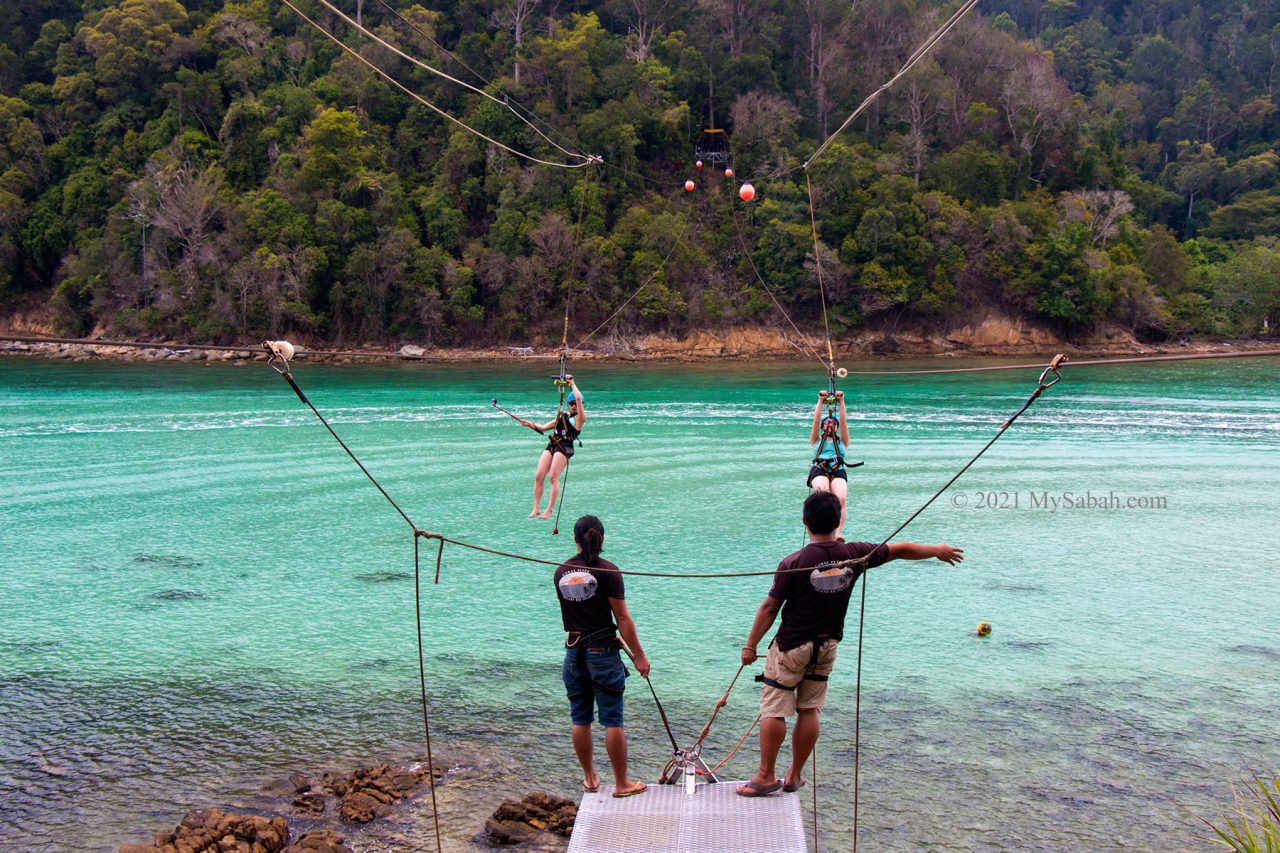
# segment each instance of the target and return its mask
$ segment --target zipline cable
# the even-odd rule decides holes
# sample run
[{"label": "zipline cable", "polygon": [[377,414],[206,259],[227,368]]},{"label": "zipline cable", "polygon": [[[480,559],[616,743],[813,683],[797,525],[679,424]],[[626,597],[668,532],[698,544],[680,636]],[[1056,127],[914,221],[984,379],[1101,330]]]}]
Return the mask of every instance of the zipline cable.
[{"label": "zipline cable", "polygon": [[[799,168],[807,169],[848,126],[877,99],[917,65],[959,22],[966,14],[976,6],[979,0],[966,0],[949,19],[922,44],[908,59],[894,76],[869,95],[864,100],[842,123],[833,133],[828,136]],[[781,174],[796,170],[792,168]]]},{"label": "zipline cable", "polygon": [[588,341],[620,314],[665,268],[676,250],[681,244],[692,218],[692,205],[690,205],[680,232],[676,235],[671,247],[661,262],[641,285],[604,321],[574,345],[573,350],[579,350]]},{"label": "zipline cable", "polygon": [[[1062,367],[1077,368],[1091,366],[1102,366],[1151,362],[1170,362],[1215,359],[1265,357],[1280,356],[1280,349],[1267,350],[1195,353],[1088,359],[1065,362]],[[1024,364],[911,370],[881,371],[849,370],[849,375],[872,376],[900,376],[952,374],[1039,369],[1041,364],[1023,363]]]},{"label": "zipline cable", "polygon": [[[568,335],[572,295],[576,280],[583,222],[585,217],[586,200],[589,194],[592,171],[589,167],[583,175],[583,185],[579,201],[579,213],[574,236],[574,245],[568,280],[565,284],[566,294],[563,328],[560,356],[560,369],[557,383],[559,390],[559,400],[556,418],[556,429],[558,429],[563,418],[567,430],[568,414],[564,411],[565,397],[565,390],[568,384],[566,377],[566,363],[568,351]],[[559,535],[558,523],[567,489],[567,479],[571,463],[571,456],[566,452],[566,460],[562,475],[556,514],[552,535]],[[578,399],[578,409],[581,414],[585,411],[584,400]],[[568,438],[571,451],[573,438]]]},{"label": "zipline cable", "polygon": [[[487,86],[495,86],[502,95],[500,99],[482,89],[466,83],[398,51],[405,58],[427,70],[481,95],[503,106],[551,145],[569,156],[585,159],[590,156],[577,152],[568,150],[549,137],[530,120],[535,119],[555,133],[554,127],[540,118],[537,114],[525,107],[446,48],[424,30],[419,27],[384,0],[376,1],[396,18],[423,38],[469,71]],[[356,26],[371,37],[381,41],[356,21]]]},{"label": "zipline cable", "polygon": [[289,0],[280,1],[295,12],[299,17],[356,59],[408,95],[437,114],[482,139],[513,155],[535,163],[559,168],[572,169],[581,168],[593,162],[590,156],[584,162],[571,164],[546,160],[519,151],[492,138],[461,121],[410,89],[310,18]]},{"label": "zipline cable", "polygon": [[813,191],[809,174],[806,169],[805,176],[809,207],[809,215],[813,240],[815,268],[819,285],[827,349],[828,365],[828,371],[834,372],[834,359],[828,315],[821,255],[813,201]]},{"label": "zipline cable", "polygon": [[817,360],[823,366],[824,371],[828,370],[828,366],[805,333],[801,331],[764,279],[756,265],[744,237],[735,210],[732,216],[736,233],[741,249],[757,279],[762,287],[791,327],[796,333],[807,354]]}]

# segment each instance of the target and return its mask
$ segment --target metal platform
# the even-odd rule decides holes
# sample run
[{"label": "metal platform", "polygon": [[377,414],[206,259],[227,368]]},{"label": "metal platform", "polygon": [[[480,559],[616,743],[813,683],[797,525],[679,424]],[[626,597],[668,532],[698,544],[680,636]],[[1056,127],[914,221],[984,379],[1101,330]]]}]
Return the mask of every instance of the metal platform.
[{"label": "metal platform", "polygon": [[734,792],[741,782],[698,785],[692,795],[686,795],[683,786],[650,784],[645,794],[615,800],[612,785],[602,785],[599,793],[583,795],[567,853],[606,853],[611,850],[632,853],[806,853],[807,845],[798,793],[782,793],[756,798],[740,797]]}]

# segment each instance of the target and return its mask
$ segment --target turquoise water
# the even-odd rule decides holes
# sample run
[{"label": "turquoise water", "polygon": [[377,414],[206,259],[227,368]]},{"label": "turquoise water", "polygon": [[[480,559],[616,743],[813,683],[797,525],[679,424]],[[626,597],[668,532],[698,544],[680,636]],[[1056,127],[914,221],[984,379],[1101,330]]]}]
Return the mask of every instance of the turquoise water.
[{"label": "turquoise water", "polygon": [[[1280,543],[1280,404],[1272,361],[1260,360],[1074,369],[901,538],[965,547],[965,564],[893,563],[869,577],[863,686],[862,842],[870,849],[1186,849],[1206,846],[1194,815],[1216,816],[1230,801],[1230,783],[1280,765],[1280,586],[1274,582]],[[413,754],[420,739],[410,530],[309,413],[266,366],[71,364],[7,359],[0,371],[0,847],[37,850],[103,850],[174,824],[186,808],[233,801],[282,773]],[[628,569],[765,570],[800,545],[809,416],[823,377],[810,365],[736,365],[580,368],[590,419],[569,479],[562,529],[585,511],[605,520],[607,556]],[[492,397],[518,413],[549,419],[555,400],[546,365],[298,366],[298,381],[419,526],[498,548],[559,560],[573,552],[570,538],[525,517],[539,438],[488,407]],[[548,568],[447,547],[440,584],[426,589],[427,671],[435,749],[470,761],[470,780],[446,814],[447,844],[462,851],[497,801],[537,787],[570,795],[577,786],[558,671],[561,634]],[[854,440],[848,535],[879,540],[987,441],[1034,387],[1035,372],[849,380]],[[687,580],[629,578],[627,592],[659,693],[681,741],[692,740],[735,671],[737,653],[769,579]],[[851,838],[854,641],[843,645],[818,752],[821,849],[846,849]],[[647,691],[635,680],[627,704],[634,770],[652,781],[670,750]],[[718,762],[754,719],[755,685],[742,680],[721,715],[705,751]],[[1042,499],[1067,493],[1133,499],[1143,506],[1044,508]],[[738,779],[755,769],[754,738],[725,768]],[[994,623],[990,638],[975,638],[979,619]]]}]

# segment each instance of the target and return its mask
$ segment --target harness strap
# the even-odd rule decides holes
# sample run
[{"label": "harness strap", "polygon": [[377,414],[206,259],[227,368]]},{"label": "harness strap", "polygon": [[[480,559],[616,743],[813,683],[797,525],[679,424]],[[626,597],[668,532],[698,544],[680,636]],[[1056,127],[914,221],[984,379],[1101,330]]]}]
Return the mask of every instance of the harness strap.
[{"label": "harness strap", "polygon": [[[586,635],[578,631],[569,632],[565,644],[566,649],[575,651],[578,660],[585,668],[586,664],[586,655],[591,647],[607,644],[616,648],[621,648],[613,627],[599,629]],[[592,690],[608,696],[616,697],[624,695],[624,690],[611,687],[603,684],[591,677]],[[582,694],[573,694],[570,699],[579,698]]]},{"label": "harness strap", "polygon": [[[825,682],[829,680],[829,675],[806,672],[796,684],[786,685],[762,673],[756,676],[754,680],[774,688],[790,692],[796,690],[802,681]],[[805,669],[810,670],[817,666],[822,645],[831,638],[827,636],[813,637],[810,643],[810,661]]]},{"label": "harness strap", "polygon": [[838,436],[833,443],[833,449],[835,453],[835,457],[834,464],[832,460],[820,458],[827,441],[827,437],[824,432],[821,438],[816,451],[814,460],[812,464],[817,465],[829,474],[832,471],[845,467],[845,460],[840,448],[840,442]]},{"label": "harness strap", "polygon": [[584,652],[589,646],[600,645],[602,640],[609,640],[616,643],[616,628],[611,626],[606,628],[602,628],[585,635],[580,631],[569,631],[564,645],[566,649],[578,649]]}]

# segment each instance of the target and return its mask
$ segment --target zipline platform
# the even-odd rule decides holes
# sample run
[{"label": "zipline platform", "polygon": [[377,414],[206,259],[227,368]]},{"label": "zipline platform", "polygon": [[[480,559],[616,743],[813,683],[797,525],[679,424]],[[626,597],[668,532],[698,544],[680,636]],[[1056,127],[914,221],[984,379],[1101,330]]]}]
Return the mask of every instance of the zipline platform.
[{"label": "zipline platform", "polygon": [[651,782],[645,793],[622,799],[612,798],[613,785],[602,785],[598,794],[583,794],[567,853],[605,853],[610,850],[631,853],[806,853],[807,847],[799,794],[780,792],[766,797],[748,798],[735,794],[740,781],[715,783],[697,785],[692,795],[686,795],[683,785],[660,785]]}]

